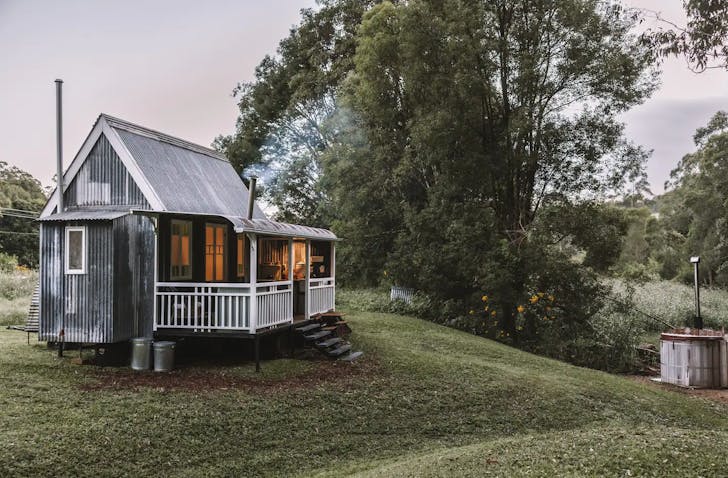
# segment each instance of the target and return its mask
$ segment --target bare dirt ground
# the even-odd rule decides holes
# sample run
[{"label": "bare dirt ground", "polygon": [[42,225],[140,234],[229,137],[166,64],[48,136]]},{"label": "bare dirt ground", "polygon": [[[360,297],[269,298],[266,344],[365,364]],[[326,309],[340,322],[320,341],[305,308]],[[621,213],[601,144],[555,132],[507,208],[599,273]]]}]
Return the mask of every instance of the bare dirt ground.
[{"label": "bare dirt ground", "polygon": [[649,386],[661,388],[691,396],[693,396],[724,403],[728,403],[728,389],[708,389],[686,388],[677,386],[670,384],[664,384],[659,382],[655,382],[651,380],[653,377],[641,375],[631,375],[629,378],[638,382],[646,384]]}]

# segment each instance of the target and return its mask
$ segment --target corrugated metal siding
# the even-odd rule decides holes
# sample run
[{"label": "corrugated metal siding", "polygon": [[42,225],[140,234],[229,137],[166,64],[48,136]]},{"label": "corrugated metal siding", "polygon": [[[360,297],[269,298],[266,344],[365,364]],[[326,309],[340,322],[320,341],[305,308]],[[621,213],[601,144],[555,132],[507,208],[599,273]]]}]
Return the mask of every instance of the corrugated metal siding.
[{"label": "corrugated metal siding", "polygon": [[114,243],[115,247],[114,266],[115,275],[114,290],[114,312],[113,341],[121,341],[140,336],[151,337],[153,332],[154,282],[154,229],[150,218],[139,216],[128,216],[114,220]]},{"label": "corrugated metal siding", "polygon": [[[58,333],[63,327],[66,342],[105,343],[113,341],[113,287],[114,279],[112,258],[114,253],[112,227],[111,222],[74,222],[65,224],[42,223],[41,286],[41,310],[39,338],[42,340],[55,341],[59,340]],[[63,255],[66,225],[82,225],[86,227],[87,262],[85,274],[68,275],[64,273],[63,262]],[[65,304],[65,320],[61,317]]]},{"label": "corrugated metal siding", "polygon": [[102,134],[64,194],[64,204],[68,207],[108,205],[124,205],[135,206],[147,209],[151,207],[121,161],[106,137]]},{"label": "corrugated metal siding", "polygon": [[[229,162],[149,136],[133,133],[115,126],[116,131],[139,166],[147,180],[168,211],[176,211],[216,215],[247,216],[248,190]],[[254,218],[266,219],[265,215],[256,204],[254,211]]]}]

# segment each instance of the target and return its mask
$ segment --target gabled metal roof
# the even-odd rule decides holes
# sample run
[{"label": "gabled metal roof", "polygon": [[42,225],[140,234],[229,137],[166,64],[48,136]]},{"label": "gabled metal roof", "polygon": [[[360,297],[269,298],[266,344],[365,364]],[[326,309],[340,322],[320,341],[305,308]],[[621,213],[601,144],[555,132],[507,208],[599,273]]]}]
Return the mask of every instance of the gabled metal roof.
[{"label": "gabled metal roof", "polygon": [[[165,210],[231,216],[247,217],[248,191],[243,182],[225,156],[218,152],[183,140],[106,115],[101,116],[119,137],[151,187],[158,197]],[[257,205],[254,208],[254,218],[265,219],[265,215]]]}]

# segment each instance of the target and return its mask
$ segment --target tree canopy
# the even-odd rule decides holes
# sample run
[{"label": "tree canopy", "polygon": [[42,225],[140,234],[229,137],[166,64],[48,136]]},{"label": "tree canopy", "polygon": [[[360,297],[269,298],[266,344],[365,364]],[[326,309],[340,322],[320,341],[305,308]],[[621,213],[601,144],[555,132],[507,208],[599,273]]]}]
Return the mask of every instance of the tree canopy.
[{"label": "tree canopy", "polygon": [[[0,161],[0,207],[39,213],[46,201],[45,195],[39,181],[26,172],[5,162]],[[19,264],[35,268],[38,264],[38,224],[32,219],[11,216],[0,211],[0,251],[17,257]]]},{"label": "tree canopy", "polygon": [[534,331],[519,308],[533,293],[558,292],[562,316],[578,322],[591,314],[598,284],[593,273],[614,263],[625,226],[620,216],[597,201],[641,182],[646,153],[625,140],[618,115],[647,98],[656,85],[651,52],[633,33],[635,19],[614,2],[603,0],[500,0],[496,1],[416,0],[403,3],[330,1],[315,11],[305,11],[303,21],[280,46],[278,56],[261,61],[255,82],[238,89],[241,109],[237,134],[219,142],[240,169],[254,163],[288,164],[273,190],[306,183],[311,189],[298,191],[290,206],[278,199],[282,214],[331,224],[344,241],[339,249],[341,279],[350,283],[371,284],[391,282],[415,287],[456,307],[477,303],[487,291],[500,329],[511,336]]}]

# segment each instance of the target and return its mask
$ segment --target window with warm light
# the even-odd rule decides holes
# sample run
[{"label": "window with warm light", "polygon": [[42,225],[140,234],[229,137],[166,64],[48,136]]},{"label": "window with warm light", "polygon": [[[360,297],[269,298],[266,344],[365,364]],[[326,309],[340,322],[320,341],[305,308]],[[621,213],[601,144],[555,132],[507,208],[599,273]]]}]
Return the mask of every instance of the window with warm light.
[{"label": "window with warm light", "polygon": [[205,229],[205,281],[223,281],[225,277],[225,248],[226,226],[219,224],[206,224]]},{"label": "window with warm light", "polygon": [[192,221],[171,220],[171,236],[170,277],[172,280],[179,279],[192,279],[191,253],[192,241],[191,242],[192,226]]},{"label": "window with warm light", "polygon": [[241,278],[245,277],[245,240],[244,236],[240,235],[237,238],[237,252],[236,273],[236,277]]}]

